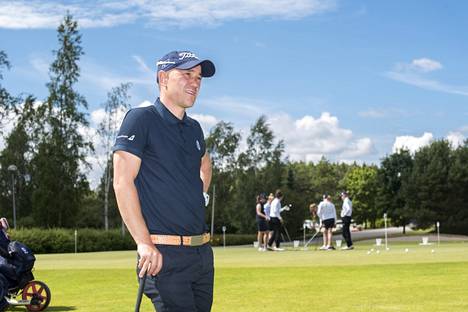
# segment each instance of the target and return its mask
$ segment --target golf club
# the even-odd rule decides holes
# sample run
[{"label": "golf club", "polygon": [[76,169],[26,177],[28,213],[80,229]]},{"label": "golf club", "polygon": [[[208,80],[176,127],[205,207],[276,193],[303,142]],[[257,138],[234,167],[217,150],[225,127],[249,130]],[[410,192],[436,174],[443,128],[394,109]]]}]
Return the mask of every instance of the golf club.
[{"label": "golf club", "polygon": [[140,311],[140,307],[144,290],[144,288],[147,276],[146,271],[144,275],[142,278],[139,278],[139,285],[138,289],[137,298],[135,306],[135,312],[139,312]]},{"label": "golf club", "polygon": [[320,233],[322,226],[320,226],[318,230],[316,232],[308,241],[305,245],[304,248],[307,248],[308,246],[318,234],[319,233]]}]

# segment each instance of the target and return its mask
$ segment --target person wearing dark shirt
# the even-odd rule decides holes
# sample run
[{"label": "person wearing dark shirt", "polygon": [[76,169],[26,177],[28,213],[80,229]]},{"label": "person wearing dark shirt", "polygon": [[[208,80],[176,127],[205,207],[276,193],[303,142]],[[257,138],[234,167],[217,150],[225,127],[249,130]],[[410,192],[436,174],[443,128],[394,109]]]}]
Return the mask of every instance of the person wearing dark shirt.
[{"label": "person wearing dark shirt", "polygon": [[258,232],[257,239],[259,245],[258,250],[261,251],[266,251],[267,244],[268,240],[268,218],[265,213],[264,206],[266,201],[266,197],[264,193],[257,195],[256,206],[256,220],[258,228]]},{"label": "person wearing dark shirt", "polygon": [[114,188],[120,213],[129,231],[137,245],[138,260],[137,271],[140,278],[147,274],[144,292],[152,301],[156,311],[160,312],[167,311],[201,312],[210,311],[212,307],[214,270],[212,249],[208,243],[210,239],[205,222],[205,207],[208,203],[209,198],[207,194],[211,178],[211,161],[206,151],[203,133],[199,123],[186,115],[186,109],[192,107],[200,91],[202,77],[212,77],[215,72],[214,64],[208,60],[201,60],[191,51],[173,51],[162,57],[157,64],[157,78],[160,96],[152,106],[131,109],[124,118],[113,148],[114,154]]}]

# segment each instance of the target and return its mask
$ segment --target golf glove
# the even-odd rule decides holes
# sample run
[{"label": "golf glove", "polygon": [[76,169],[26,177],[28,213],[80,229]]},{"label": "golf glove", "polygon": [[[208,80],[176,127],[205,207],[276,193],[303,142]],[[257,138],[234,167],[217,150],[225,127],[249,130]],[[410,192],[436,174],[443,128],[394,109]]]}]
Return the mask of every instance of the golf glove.
[{"label": "golf glove", "polygon": [[208,193],[204,192],[203,193],[205,201],[205,206],[208,206],[210,197]]}]

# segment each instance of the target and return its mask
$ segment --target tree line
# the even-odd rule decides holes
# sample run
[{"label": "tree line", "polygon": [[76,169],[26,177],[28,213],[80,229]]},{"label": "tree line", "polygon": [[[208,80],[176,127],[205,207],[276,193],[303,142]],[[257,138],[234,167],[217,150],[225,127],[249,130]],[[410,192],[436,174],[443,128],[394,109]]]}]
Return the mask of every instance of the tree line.
[{"label": "tree line", "polygon": [[[468,234],[468,142],[455,148],[446,141],[436,141],[413,154],[405,149],[385,156],[378,165],[334,163],[324,158],[316,163],[292,161],[286,156],[284,142],[275,137],[265,116],[260,116],[251,127],[247,137],[243,138],[230,122],[220,121],[206,135],[207,149],[213,161],[213,177],[210,193],[215,202],[214,227],[218,234],[225,225],[229,233],[252,233],[256,231],[255,218],[255,196],[262,192],[269,193],[281,188],[285,195],[284,204],[292,203],[293,207],[289,212],[284,212],[285,225],[290,233],[299,234],[304,220],[312,218],[307,210],[310,203],[318,203],[324,193],[331,194],[338,209],[341,205],[338,194],[344,190],[348,191],[353,201],[353,220],[365,227],[378,227],[385,212],[394,225],[406,227],[410,224],[427,229],[439,221],[443,232]],[[129,83],[122,83],[108,92],[106,102],[101,105],[106,113],[96,132],[98,140],[90,141],[82,132],[89,126],[87,100],[75,90],[80,74],[79,59],[84,54],[77,22],[68,14],[57,29],[58,49],[53,51],[55,58],[49,68],[48,97],[39,101],[32,95],[15,96],[9,93],[1,84],[11,65],[5,51],[0,51],[0,128],[5,144],[0,153],[0,214],[11,219],[13,215],[12,202],[14,193],[18,227],[67,228],[86,227],[107,229],[124,227],[118,212],[112,186],[111,148],[120,122],[121,111],[129,108]],[[103,173],[98,189],[92,190],[85,173],[89,167],[88,158],[99,157]],[[212,205],[207,208],[207,224],[211,221]],[[4,132],[6,125],[13,128],[8,133]],[[240,149],[244,138],[247,148]]]}]

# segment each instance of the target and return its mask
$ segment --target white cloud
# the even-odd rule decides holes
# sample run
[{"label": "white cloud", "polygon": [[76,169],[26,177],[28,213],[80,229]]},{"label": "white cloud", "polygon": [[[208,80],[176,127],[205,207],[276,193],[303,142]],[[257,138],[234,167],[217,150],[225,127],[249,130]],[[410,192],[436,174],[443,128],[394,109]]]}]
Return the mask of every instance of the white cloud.
[{"label": "white cloud", "polygon": [[95,110],[90,113],[92,123],[97,124],[101,123],[104,119],[106,116],[105,110],[102,108]]},{"label": "white cloud", "polygon": [[333,10],[337,7],[335,0],[210,0],[201,1],[181,0],[166,1],[160,0],[133,0],[125,2],[115,1],[88,1],[78,0],[71,3],[64,1],[0,1],[0,28],[22,29],[27,28],[56,28],[68,10],[78,21],[82,28],[107,27],[132,23],[141,19],[148,24],[165,25],[174,25],[184,27],[192,25],[212,25],[231,20],[260,18],[297,19]]},{"label": "white cloud", "polygon": [[466,137],[460,132],[449,132],[449,133],[446,138],[449,142],[452,147],[453,148],[457,149],[460,145],[461,147],[466,139]]},{"label": "white cloud", "polygon": [[250,120],[254,116],[259,116],[266,113],[263,107],[268,107],[267,104],[257,100],[245,98],[236,98],[226,96],[208,99],[204,99],[199,103],[228,116],[232,119],[232,116],[236,115],[244,119],[247,118]]},{"label": "white cloud", "polygon": [[387,116],[386,112],[382,110],[372,109],[368,109],[370,110],[358,112],[358,115],[365,118],[382,118]]},{"label": "white cloud", "polygon": [[149,102],[151,101],[146,100],[142,102],[137,106],[140,107],[147,107],[153,105],[153,103]]},{"label": "white cloud", "polygon": [[[5,147],[5,143],[4,139],[8,136],[16,125],[16,124],[18,120],[18,116],[13,112],[11,111],[10,110],[2,120],[1,119],[0,126],[1,133],[0,138],[0,151],[4,149]],[[34,109],[36,109],[44,102],[36,100],[33,104]],[[18,106],[18,108],[21,112],[24,107],[24,102]],[[1,106],[0,109],[3,112],[5,112],[3,108]]]},{"label": "white cloud", "polygon": [[434,79],[429,79],[424,76],[428,73],[443,68],[442,64],[440,62],[426,58],[414,59],[410,64],[402,63],[395,64],[394,69],[384,74],[386,77],[403,83],[415,86],[420,88],[434,91],[447,93],[468,96],[468,86],[460,86],[447,84]]},{"label": "white cloud", "polygon": [[200,124],[202,128],[205,137],[207,137],[209,134],[210,129],[220,121],[215,117],[211,115],[197,114],[189,114],[191,118],[197,120]]},{"label": "white cloud", "polygon": [[136,13],[131,11],[129,6],[125,6],[125,10],[113,8],[105,5],[101,2],[96,3],[92,1],[75,1],[71,3],[64,1],[60,2],[56,1],[0,1],[0,28],[22,29],[35,28],[57,28],[66,13],[69,12],[78,20],[80,27],[86,28],[99,27],[110,27],[130,23],[136,20],[138,16]]},{"label": "white cloud", "polygon": [[50,65],[49,61],[43,58],[42,58],[35,56],[34,55],[29,61],[33,69],[38,73],[44,78],[48,78],[49,67]]},{"label": "white cloud", "polygon": [[155,84],[155,78],[148,74],[144,74],[136,76],[126,76],[117,74],[102,66],[88,60],[82,62],[83,63],[81,71],[82,75],[81,76],[80,82],[84,84],[89,84],[94,87],[103,90],[110,90],[115,87],[121,85],[119,84],[129,82],[133,85],[140,85],[153,87]]},{"label": "white cloud", "polygon": [[427,58],[420,58],[422,59],[417,59],[413,60],[411,64],[413,68],[414,68],[423,72],[428,72],[437,70],[443,68],[442,64],[437,61]]},{"label": "white cloud", "polygon": [[152,70],[149,67],[145,62],[142,57],[141,57],[137,55],[133,55],[134,60],[137,62],[141,71],[146,73],[150,73],[154,74],[156,72],[156,68]]},{"label": "white cloud", "polygon": [[413,153],[413,154],[420,149],[420,148],[430,144],[433,140],[433,134],[428,132],[425,132],[421,137],[409,136],[399,136],[395,138],[395,141],[393,145],[392,152],[396,152],[402,149],[406,149]]},{"label": "white cloud", "polygon": [[[88,169],[81,165],[81,168],[87,175],[91,188],[95,188],[99,185],[101,177],[106,166],[107,157],[106,156],[107,152],[105,147],[105,143],[98,133],[97,129],[98,129],[100,123],[107,117],[104,109],[102,107],[91,112],[90,116],[91,120],[90,125],[85,127],[82,126],[78,128],[79,133],[85,138],[85,140],[93,142],[95,150],[93,154],[87,156],[86,159],[91,168]],[[115,119],[117,127],[119,128],[125,115],[128,110],[124,107],[120,107],[117,111]]]},{"label": "white cloud", "polygon": [[294,121],[289,115],[285,114],[278,115],[271,117],[268,121],[275,134],[278,139],[283,139],[285,143],[286,154],[293,160],[312,161],[318,161],[323,156],[334,161],[343,158],[366,156],[375,152],[374,145],[370,138],[355,138],[351,130],[341,128],[337,117],[333,116],[327,112],[323,112],[319,118],[315,118],[307,115]]}]

